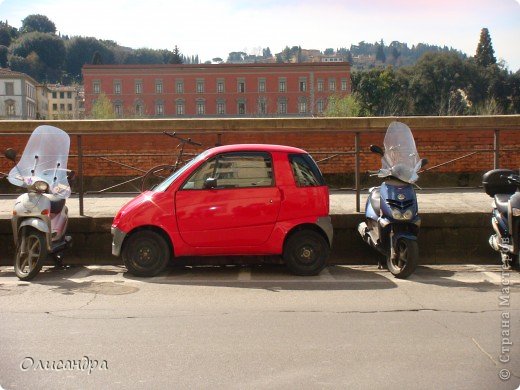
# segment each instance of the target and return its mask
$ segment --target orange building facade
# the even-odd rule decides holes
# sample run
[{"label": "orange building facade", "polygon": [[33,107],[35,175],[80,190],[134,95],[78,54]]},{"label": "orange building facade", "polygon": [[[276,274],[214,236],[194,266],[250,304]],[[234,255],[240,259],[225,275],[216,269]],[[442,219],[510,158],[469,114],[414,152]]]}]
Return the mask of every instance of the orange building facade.
[{"label": "orange building facade", "polygon": [[344,96],[351,93],[350,65],[346,62],[338,63],[259,64],[149,65],[84,65],[83,70],[86,116],[88,116],[97,97],[103,93],[109,98],[118,117],[214,118],[223,117],[273,117],[298,116],[307,117],[318,116],[325,110],[330,96]]}]

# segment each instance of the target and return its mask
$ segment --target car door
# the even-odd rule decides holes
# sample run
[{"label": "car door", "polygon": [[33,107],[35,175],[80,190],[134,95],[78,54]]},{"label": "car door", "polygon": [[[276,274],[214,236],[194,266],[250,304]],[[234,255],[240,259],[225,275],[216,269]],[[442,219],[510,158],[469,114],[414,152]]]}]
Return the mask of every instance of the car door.
[{"label": "car door", "polygon": [[[262,152],[234,152],[219,155],[206,162],[193,173],[176,194],[176,216],[180,235],[187,244],[194,247],[228,247],[232,254],[237,247],[259,246],[267,241],[277,220],[281,201],[280,191],[275,185],[272,155]],[[213,179],[208,189],[208,178]]]}]

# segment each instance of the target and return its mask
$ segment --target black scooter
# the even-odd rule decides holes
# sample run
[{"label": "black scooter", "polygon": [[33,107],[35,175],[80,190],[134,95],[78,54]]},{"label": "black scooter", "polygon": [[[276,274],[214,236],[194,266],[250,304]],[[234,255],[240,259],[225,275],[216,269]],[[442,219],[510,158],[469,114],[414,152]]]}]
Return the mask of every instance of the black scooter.
[{"label": "black scooter", "polygon": [[483,186],[486,193],[494,199],[492,204],[493,208],[491,221],[495,234],[489,238],[490,245],[493,249],[501,254],[502,263],[504,268],[511,268],[520,269],[519,253],[520,251],[520,176],[514,171],[506,169],[496,169],[488,172],[483,175]]}]

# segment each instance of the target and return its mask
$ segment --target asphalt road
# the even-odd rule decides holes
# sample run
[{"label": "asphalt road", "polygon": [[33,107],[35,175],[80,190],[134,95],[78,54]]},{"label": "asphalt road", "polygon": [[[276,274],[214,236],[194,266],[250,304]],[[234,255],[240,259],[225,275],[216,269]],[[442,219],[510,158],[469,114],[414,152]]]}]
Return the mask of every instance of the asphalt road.
[{"label": "asphalt road", "polygon": [[372,266],[332,266],[318,277],[304,278],[291,276],[283,267],[218,267],[176,268],[161,276],[149,279],[137,279],[125,274],[122,267],[104,266],[76,267],[64,270],[46,270],[31,283],[17,281],[11,267],[0,267],[0,389],[195,388],[302,388],[433,389],[446,388],[469,389],[516,389],[520,384],[520,273],[501,272],[498,266],[460,266],[421,267],[409,280],[398,280]]}]

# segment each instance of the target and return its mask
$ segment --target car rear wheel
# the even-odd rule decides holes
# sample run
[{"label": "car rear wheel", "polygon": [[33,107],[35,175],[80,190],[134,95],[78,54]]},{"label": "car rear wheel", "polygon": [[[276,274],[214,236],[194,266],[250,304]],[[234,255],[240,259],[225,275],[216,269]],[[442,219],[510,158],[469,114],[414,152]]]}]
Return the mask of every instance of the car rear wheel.
[{"label": "car rear wheel", "polygon": [[292,234],[287,240],[284,247],[283,257],[288,267],[292,273],[302,276],[307,276],[316,275],[320,273],[326,265],[330,252],[330,247],[327,241],[317,232],[310,230],[303,230]]},{"label": "car rear wheel", "polygon": [[145,277],[149,277],[157,275],[167,267],[170,257],[170,249],[165,239],[159,234],[153,231],[145,230],[134,233],[130,236],[124,246],[122,254],[123,261],[129,272],[136,276]]}]

